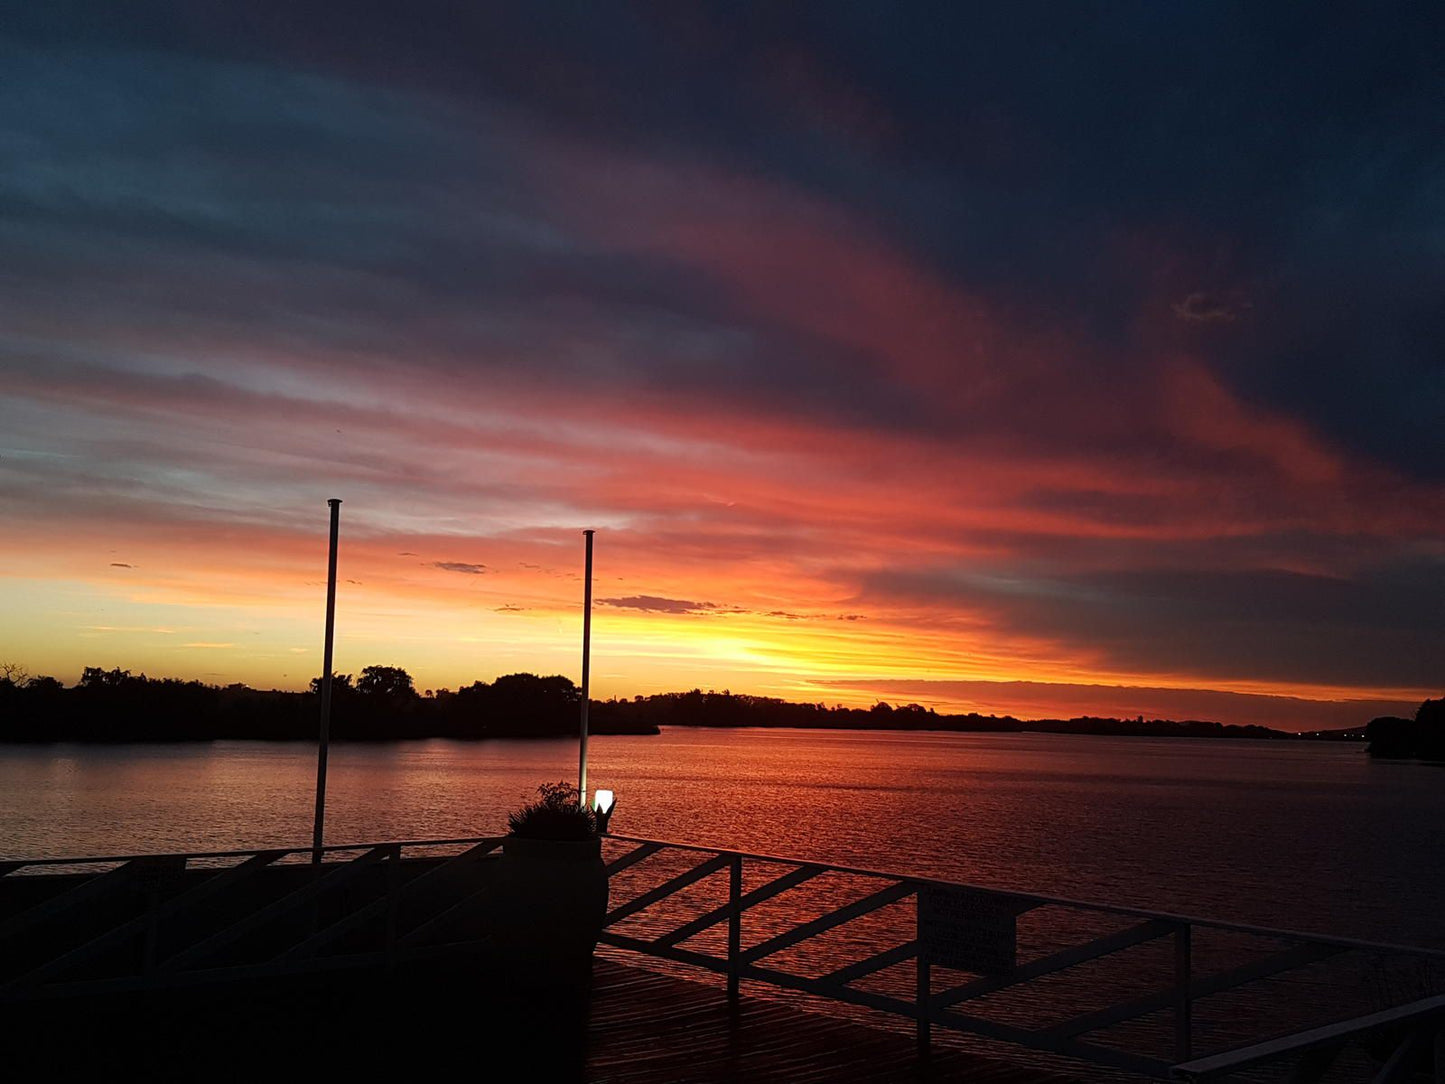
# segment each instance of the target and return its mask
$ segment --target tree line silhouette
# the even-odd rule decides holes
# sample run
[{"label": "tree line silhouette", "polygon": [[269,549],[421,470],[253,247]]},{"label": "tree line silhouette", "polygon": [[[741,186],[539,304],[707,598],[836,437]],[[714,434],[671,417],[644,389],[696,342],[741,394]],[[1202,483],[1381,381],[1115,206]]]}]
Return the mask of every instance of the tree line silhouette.
[{"label": "tree line silhouette", "polygon": [[1086,716],[1063,719],[1022,720],[1010,715],[944,714],[915,703],[897,706],[882,701],[866,709],[791,702],[773,698],[695,689],[688,692],[671,693],[594,703],[591,717],[626,723],[651,724],[655,726],[774,727],[863,730],[981,732],[1037,732],[1133,736],[1217,737],[1281,739],[1296,735],[1256,725],[1234,725],[1200,720],[1126,719]]},{"label": "tree line silhouette", "polygon": [[[318,676],[308,692],[260,691],[241,684],[220,686],[174,679],[154,679],[125,670],[86,666],[78,683],[69,689],[52,677],[16,678],[15,667],[0,671],[0,742],[66,741],[105,742],[217,740],[221,739],[316,740],[319,725]],[[581,693],[569,678],[518,673],[460,688],[419,694],[409,673],[395,666],[368,666],[357,675],[333,674],[330,736],[340,740],[386,740],[433,737],[468,739],[551,737],[577,734]],[[656,733],[655,728],[599,719],[590,726],[594,733]]]},{"label": "tree line silhouette", "polygon": [[[0,664],[0,742],[76,741],[85,742],[176,741],[229,739],[314,740],[318,732],[320,678],[313,679],[308,692],[262,691],[240,684],[220,686],[168,678],[154,679],[125,670],[86,667],[76,685],[68,688],[52,677],[29,677],[20,666]],[[1295,736],[1257,725],[1239,726],[1199,720],[1125,719],[1082,716],[1069,719],[1021,720],[1010,715],[943,714],[915,703],[895,707],[885,702],[861,708],[790,702],[775,698],[697,690],[591,702],[590,731],[599,734],[656,734],[661,726],[796,728],[903,731],[1012,732],[1280,739]],[[577,732],[581,690],[567,677],[517,673],[455,689],[417,691],[410,673],[399,667],[374,665],[353,674],[333,674],[331,736],[339,740],[386,740],[435,737],[467,739],[572,736]]]}]

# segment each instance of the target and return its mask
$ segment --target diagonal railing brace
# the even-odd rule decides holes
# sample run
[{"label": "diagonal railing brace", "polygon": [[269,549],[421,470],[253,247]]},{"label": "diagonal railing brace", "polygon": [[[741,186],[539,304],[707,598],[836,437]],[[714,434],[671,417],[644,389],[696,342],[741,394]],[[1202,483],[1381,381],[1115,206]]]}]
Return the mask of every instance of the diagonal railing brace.
[{"label": "diagonal railing brace", "polygon": [[672,946],[751,907],[816,877],[826,871],[820,866],[803,866],[780,876],[741,896],[735,903],[731,902],[719,906],[673,931],[654,940],[652,944],[662,947]]},{"label": "diagonal railing brace", "polygon": [[824,915],[762,942],[743,952],[740,957],[743,963],[750,963],[911,895],[916,891],[915,886],[907,882],[901,882],[887,887],[844,907]]},{"label": "diagonal railing brace", "polygon": [[730,858],[726,855],[716,855],[696,866],[609,912],[604,921],[605,928],[702,879],[729,864]]}]

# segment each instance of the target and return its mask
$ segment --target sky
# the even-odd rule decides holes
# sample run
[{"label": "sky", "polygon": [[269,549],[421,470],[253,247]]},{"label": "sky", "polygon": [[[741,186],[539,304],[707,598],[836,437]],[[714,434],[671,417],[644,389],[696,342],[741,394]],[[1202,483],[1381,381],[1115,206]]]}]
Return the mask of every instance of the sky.
[{"label": "sky", "polygon": [[402,665],[428,690],[523,670],[580,677],[583,528],[596,529],[592,694],[626,696],[701,687],[827,703],[917,702],[946,711],[1167,716],[1306,728],[1353,725],[1445,692],[1445,144],[1440,9],[1161,2],[1010,4],[150,2],[10,5],[0,29],[0,658],[71,683],[85,666],[295,689],[321,671],[328,498],[342,499],[336,669]]}]

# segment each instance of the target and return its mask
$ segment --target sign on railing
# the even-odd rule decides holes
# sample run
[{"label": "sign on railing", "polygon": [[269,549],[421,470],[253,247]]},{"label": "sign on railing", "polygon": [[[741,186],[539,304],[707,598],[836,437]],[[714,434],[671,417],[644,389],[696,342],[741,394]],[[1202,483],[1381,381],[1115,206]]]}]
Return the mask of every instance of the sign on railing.
[{"label": "sign on railing", "polygon": [[995,895],[964,886],[925,884],[919,887],[918,920],[919,941],[931,964],[986,975],[1007,973],[1015,967],[1017,951],[1016,905]]}]

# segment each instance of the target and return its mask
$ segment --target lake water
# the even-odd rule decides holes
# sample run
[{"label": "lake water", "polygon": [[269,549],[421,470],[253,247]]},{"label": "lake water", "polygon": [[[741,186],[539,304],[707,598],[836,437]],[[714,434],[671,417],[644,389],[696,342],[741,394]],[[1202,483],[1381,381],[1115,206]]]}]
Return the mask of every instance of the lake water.
[{"label": "lake water", "polygon": [[[590,781],[619,795],[613,831],[1234,920],[1430,946],[1445,946],[1445,768],[1369,761],[1355,744],[1093,737],[673,728],[656,737],[600,737],[591,742]],[[0,857],[26,857],[305,845],[310,839],[316,750],[300,744],[223,742],[193,745],[0,747]],[[333,746],[328,789],[327,843],[501,834],[506,816],[543,781],[576,778],[576,742],[439,741]]]}]

